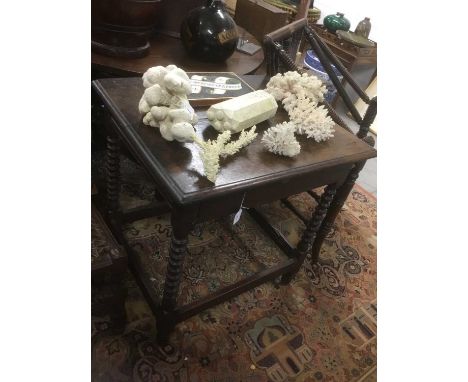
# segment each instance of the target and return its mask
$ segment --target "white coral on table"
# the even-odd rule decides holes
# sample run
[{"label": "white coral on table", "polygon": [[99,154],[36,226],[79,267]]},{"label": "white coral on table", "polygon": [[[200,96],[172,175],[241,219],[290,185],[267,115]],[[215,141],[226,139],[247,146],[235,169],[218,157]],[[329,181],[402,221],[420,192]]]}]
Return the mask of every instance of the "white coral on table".
[{"label": "white coral on table", "polygon": [[205,175],[211,182],[215,183],[220,166],[219,159],[235,154],[241,149],[251,143],[257,136],[255,125],[249,130],[244,130],[236,141],[230,142],[231,136],[231,131],[227,130],[218,135],[217,139],[205,141],[194,133],[192,139],[200,148],[200,154],[204,167]]},{"label": "white coral on table", "polygon": [[304,97],[299,97],[294,109],[289,112],[290,120],[294,124],[297,133],[306,135],[308,138],[312,138],[317,142],[325,141],[334,136],[335,123],[327,113],[327,111],[324,106],[317,106],[316,102]]},{"label": "white coral on table", "polygon": [[233,155],[241,149],[249,144],[255,139],[258,134],[256,132],[256,126],[254,125],[248,130],[243,130],[237,140],[232,142],[227,143],[223,148],[220,154],[221,157],[224,158],[228,156]]},{"label": "white coral on table", "polygon": [[220,165],[219,163],[219,159],[222,149],[226,142],[230,139],[231,135],[231,131],[226,131],[220,134],[219,134],[216,140],[211,140],[205,141],[201,138],[194,134],[193,138],[194,142],[199,146],[201,150],[200,154],[204,167],[205,175],[210,181],[214,183],[218,174]]},{"label": "white coral on table", "polygon": [[286,123],[279,124],[267,130],[263,136],[262,141],[267,149],[272,152],[282,155],[291,156],[297,155],[300,151],[300,145],[295,137],[295,133],[302,134],[319,142],[330,139],[334,134],[335,123],[328,115],[325,106],[318,106],[319,102],[323,101],[325,92],[327,91],[321,80],[314,76],[303,73],[302,75],[297,72],[290,71],[283,74],[279,73],[271,78],[266,87],[266,91],[273,95],[277,101],[282,101],[283,107],[288,113],[290,121]]},{"label": "white coral on table", "polygon": [[294,124],[291,122],[284,122],[272,127],[265,131],[262,138],[262,142],[269,151],[281,155],[292,157],[300,153],[300,145],[296,138],[294,134],[296,129]]},{"label": "white coral on table", "polygon": [[139,111],[143,116],[143,123],[149,126],[159,128],[163,138],[169,141],[176,140],[180,142],[187,142],[192,141],[192,136],[195,131],[193,127],[198,121],[197,115],[189,103],[187,95],[191,93],[191,85],[188,75],[181,69],[174,65],[168,65],[167,67],[159,66],[149,68],[143,75],[142,79],[145,90],[138,106]]},{"label": "white coral on table", "polygon": [[143,75],[142,79],[145,90],[139,102],[138,109],[143,118],[143,124],[158,128],[163,138],[169,141],[176,140],[180,142],[194,142],[200,149],[200,154],[204,167],[205,175],[211,182],[215,183],[220,167],[219,159],[233,155],[253,141],[257,135],[255,125],[249,130],[243,130],[238,139],[231,142],[231,131],[226,131],[218,135],[217,139],[205,141],[195,133],[194,125],[198,122],[198,118],[187,97],[191,92],[191,84],[188,75],[181,69],[174,65],[169,65],[165,67],[159,66],[149,68]]},{"label": "white coral on table", "polygon": [[322,81],[315,76],[313,76],[303,73],[302,75],[294,71],[290,71],[283,74],[279,73],[271,78],[267,84],[266,91],[273,95],[278,102],[286,98],[290,101],[293,101],[300,96],[304,96],[314,101],[319,102],[324,99],[324,95],[327,90],[325,85],[323,85]]}]

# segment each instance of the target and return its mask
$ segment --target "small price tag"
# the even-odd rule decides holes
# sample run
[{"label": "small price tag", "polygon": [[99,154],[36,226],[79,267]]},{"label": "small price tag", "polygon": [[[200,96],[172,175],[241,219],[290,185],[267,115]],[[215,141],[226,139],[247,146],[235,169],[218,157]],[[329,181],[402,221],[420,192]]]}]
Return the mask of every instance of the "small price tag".
[{"label": "small price tag", "polygon": [[234,225],[239,221],[242,214],[243,210],[245,207],[243,207],[243,203],[245,198],[245,193],[244,193],[240,208],[239,209],[236,213],[233,220],[233,225]]},{"label": "small price tag", "polygon": [[233,225],[234,225],[239,221],[242,214],[243,210],[241,207],[235,215],[233,221]]}]

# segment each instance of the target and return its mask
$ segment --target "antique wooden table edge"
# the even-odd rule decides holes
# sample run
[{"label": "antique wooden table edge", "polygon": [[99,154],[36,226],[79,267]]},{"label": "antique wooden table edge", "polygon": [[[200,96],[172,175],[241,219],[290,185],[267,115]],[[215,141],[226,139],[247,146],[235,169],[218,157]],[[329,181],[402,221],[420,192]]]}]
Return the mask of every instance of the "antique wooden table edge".
[{"label": "antique wooden table edge", "polygon": [[[253,208],[248,209],[252,216],[271,237],[278,247],[284,251],[289,258],[282,263],[259,272],[203,298],[184,306],[177,306],[178,290],[183,268],[183,262],[187,249],[187,237],[195,221],[232,213],[232,203],[226,208],[218,206],[212,211],[201,216],[203,209],[213,205],[218,197],[238,196],[238,200],[230,200],[239,207],[243,193],[253,190],[259,193],[266,192],[262,187],[274,185],[283,179],[285,174],[278,173],[217,187],[217,193],[208,191],[184,192],[174,180],[167,174],[138,134],[134,127],[113,101],[99,80],[95,80],[92,84],[114,121],[110,128],[117,133],[117,137],[109,137],[111,164],[108,169],[111,178],[107,196],[114,209],[118,210],[118,141],[122,140],[161,188],[164,196],[170,198],[172,234],[169,259],[162,301],[159,305],[160,297],[155,295],[149,283],[140,276],[142,272],[141,263],[128,246],[129,264],[150,306],[157,317],[158,331],[158,341],[162,344],[167,344],[169,334],[177,323],[221,302],[233,297],[267,281],[275,279],[280,276],[282,283],[287,284],[299,269],[312,247],[312,260],[316,262],[323,240],[350,192],[355,181],[366,160],[376,156],[376,150],[349,133],[350,142],[358,144],[362,150],[351,155],[320,162],[313,169],[307,165],[284,171],[293,179],[301,179],[311,174],[326,174],[318,182],[328,181],[317,185],[327,185],[321,197],[317,198],[318,204],[310,219],[301,218],[307,226],[297,248],[292,248],[282,235],[269,225],[261,214]],[[326,172],[336,171],[332,178]],[[287,183],[283,182],[283,189],[287,189]],[[290,190],[287,195],[294,195]]]},{"label": "antique wooden table edge", "polygon": [[[172,202],[179,204],[187,204],[199,202],[201,200],[209,200],[223,195],[228,188],[230,192],[241,192],[258,186],[262,186],[280,179],[286,172],[291,176],[295,176],[311,172],[311,166],[307,165],[271,174],[220,185],[216,185],[215,190],[207,189],[200,191],[184,192],[176,182],[169,176],[168,177],[163,168],[156,159],[151,151],[137,134],[136,130],[132,124],[112,101],[105,89],[101,84],[101,80],[96,80],[92,82],[94,88],[100,96],[103,102],[116,122],[113,127],[118,131],[118,135],[138,158],[143,166],[150,172],[150,175],[158,179],[159,186],[164,187],[168,185],[167,190]],[[321,162],[313,166],[313,171],[318,171],[323,168],[332,167],[336,164],[343,161],[356,163],[363,160],[370,159],[369,152],[376,152],[375,149],[369,146],[369,151],[341,157],[340,161],[336,159]],[[181,143],[173,141],[172,144],[177,145]]]}]

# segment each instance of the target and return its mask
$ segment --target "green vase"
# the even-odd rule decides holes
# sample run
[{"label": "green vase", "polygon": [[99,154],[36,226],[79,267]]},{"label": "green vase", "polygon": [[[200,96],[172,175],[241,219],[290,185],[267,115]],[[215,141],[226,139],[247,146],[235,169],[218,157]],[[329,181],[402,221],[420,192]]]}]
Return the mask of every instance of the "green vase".
[{"label": "green vase", "polygon": [[336,32],[338,30],[348,31],[350,28],[350,22],[349,20],[345,18],[343,13],[337,12],[337,14],[335,15],[329,15],[324,18],[323,23],[328,30],[332,32]]}]

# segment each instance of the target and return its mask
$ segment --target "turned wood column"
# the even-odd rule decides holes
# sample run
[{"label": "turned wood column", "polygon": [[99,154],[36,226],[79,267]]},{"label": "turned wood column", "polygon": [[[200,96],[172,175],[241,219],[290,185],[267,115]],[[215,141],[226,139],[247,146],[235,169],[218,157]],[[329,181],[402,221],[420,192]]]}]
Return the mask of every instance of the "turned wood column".
[{"label": "turned wood column", "polygon": [[330,231],[338,214],[341,210],[353,187],[358,177],[360,172],[367,161],[362,162],[359,162],[353,167],[345,180],[338,189],[319,231],[313,244],[312,253],[312,262],[316,262],[319,256],[321,247],[325,238]]},{"label": "turned wood column", "polygon": [[169,254],[169,258],[166,272],[163,295],[161,306],[161,313],[158,318],[158,342],[162,345],[167,344],[169,335],[175,325],[175,321],[172,316],[177,305],[177,301],[180,283],[183,273],[183,265],[187,250],[188,235],[193,227],[193,222],[194,216],[193,211],[174,209],[171,216],[172,233]]},{"label": "turned wood column", "polygon": [[315,209],[311,218],[308,223],[299,243],[297,247],[298,256],[297,259],[297,265],[293,272],[282,275],[281,283],[289,283],[294,275],[298,272],[304,261],[308,252],[314,243],[317,233],[319,230],[323,220],[327,214],[327,212],[336,192],[336,185],[333,184],[326,187],[324,192],[321,196],[319,203]]},{"label": "turned wood column", "polygon": [[362,139],[366,137],[369,131],[370,127],[374,121],[377,114],[377,97],[373,97],[369,102],[368,107],[361,123],[360,126],[359,130],[356,136]]},{"label": "turned wood column", "polygon": [[119,199],[121,182],[120,167],[120,144],[118,138],[108,135],[106,136],[106,154],[105,163],[106,185],[106,198],[105,205],[108,218],[113,232],[116,236],[117,240],[122,243],[121,229],[120,224],[120,208]]}]

